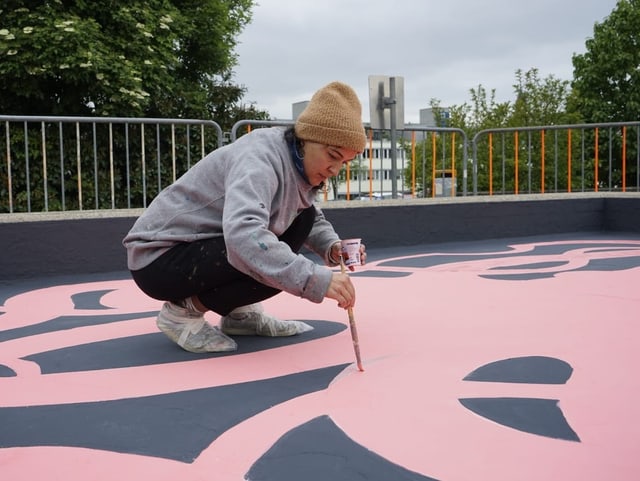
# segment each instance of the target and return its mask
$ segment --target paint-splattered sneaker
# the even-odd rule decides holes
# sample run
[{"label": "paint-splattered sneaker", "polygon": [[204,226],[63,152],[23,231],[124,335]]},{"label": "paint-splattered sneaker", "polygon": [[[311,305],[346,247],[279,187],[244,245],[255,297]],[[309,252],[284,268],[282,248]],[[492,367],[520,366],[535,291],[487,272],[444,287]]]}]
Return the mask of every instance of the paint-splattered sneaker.
[{"label": "paint-splattered sneaker", "polygon": [[313,329],[313,327],[303,322],[297,321],[283,321],[275,318],[265,313],[261,304],[257,303],[237,308],[227,315],[221,318],[221,329],[225,334],[232,335],[253,335],[275,337],[280,337],[296,335]]},{"label": "paint-splattered sneaker", "polygon": [[217,328],[210,325],[205,319],[201,312],[191,310],[169,302],[165,302],[161,309],[156,322],[159,329],[168,337],[186,351],[196,353],[233,351],[237,349],[237,345],[234,340],[228,337]]}]

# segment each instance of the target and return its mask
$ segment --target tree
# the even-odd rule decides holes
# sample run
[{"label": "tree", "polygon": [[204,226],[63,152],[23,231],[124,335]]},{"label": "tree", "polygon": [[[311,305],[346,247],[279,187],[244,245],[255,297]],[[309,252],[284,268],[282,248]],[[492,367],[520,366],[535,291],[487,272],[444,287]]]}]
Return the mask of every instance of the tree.
[{"label": "tree", "polygon": [[570,91],[569,81],[558,79],[554,75],[550,75],[543,79],[540,78],[538,69],[532,68],[526,72],[516,70],[516,77],[517,83],[513,85],[516,98],[508,119],[508,124],[513,127],[520,126],[538,126],[577,123],[579,118],[566,112],[566,106]]},{"label": "tree", "polygon": [[571,101],[571,109],[581,114],[585,122],[589,123],[634,121],[640,119],[640,0],[619,0],[611,14],[600,23],[595,23],[593,37],[586,41],[586,53],[572,56],[574,71],[574,78],[572,83],[573,93]]},{"label": "tree", "polygon": [[[579,113],[587,123],[624,122],[640,120],[640,28],[640,0],[619,0],[609,16],[599,23],[595,23],[593,37],[586,40],[586,52],[572,57],[574,69],[573,90],[568,109]],[[637,163],[628,163],[625,169],[622,151],[626,147],[627,158],[634,158],[638,156],[637,143],[624,143],[624,129],[610,129],[601,130],[599,138],[599,179],[607,179],[610,185],[619,186],[625,183],[632,185],[637,179]],[[603,162],[610,154],[611,158],[607,164]],[[622,177],[626,170],[626,178]]]},{"label": "tree", "polygon": [[227,128],[232,117],[238,116],[239,102],[246,89],[231,82],[235,60],[236,37],[250,20],[254,0],[113,0],[101,2],[91,2],[84,0],[6,0],[0,10],[0,111],[6,114],[39,115],[100,115],[104,116],[212,118]]}]

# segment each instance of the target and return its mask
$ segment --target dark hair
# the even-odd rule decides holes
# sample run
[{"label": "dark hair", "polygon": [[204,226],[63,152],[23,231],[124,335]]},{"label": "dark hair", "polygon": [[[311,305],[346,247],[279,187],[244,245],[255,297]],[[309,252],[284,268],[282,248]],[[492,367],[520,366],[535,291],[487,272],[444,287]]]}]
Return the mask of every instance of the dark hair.
[{"label": "dark hair", "polygon": [[303,140],[298,137],[295,132],[295,126],[290,126],[285,130],[284,137],[288,144],[292,144],[294,143],[295,147],[298,152],[303,152]]}]

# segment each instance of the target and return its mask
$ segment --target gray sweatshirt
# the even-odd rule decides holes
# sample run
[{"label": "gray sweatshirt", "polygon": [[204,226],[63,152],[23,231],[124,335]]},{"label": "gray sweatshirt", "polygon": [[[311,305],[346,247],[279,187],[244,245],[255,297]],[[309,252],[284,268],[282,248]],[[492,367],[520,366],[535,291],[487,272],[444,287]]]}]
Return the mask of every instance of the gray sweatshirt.
[{"label": "gray sweatshirt", "polygon": [[[257,129],[228,145],[211,152],[158,195],[138,219],[123,241],[127,251],[129,270],[139,270],[148,265],[177,243],[224,236],[228,260],[232,266],[262,283],[314,302],[322,302],[330,283],[332,274],[330,269],[291,251],[288,245],[278,240],[302,210],[312,205],[319,190],[312,186],[297,172],[284,137],[285,128],[275,127]],[[322,258],[328,266],[336,265],[329,257],[330,248],[339,238],[318,207],[316,219],[305,246]]]}]

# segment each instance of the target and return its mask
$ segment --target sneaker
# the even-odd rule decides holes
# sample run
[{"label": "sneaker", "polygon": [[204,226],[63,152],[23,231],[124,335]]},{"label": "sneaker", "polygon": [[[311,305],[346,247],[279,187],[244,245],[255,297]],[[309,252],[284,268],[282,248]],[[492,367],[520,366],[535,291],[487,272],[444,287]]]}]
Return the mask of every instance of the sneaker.
[{"label": "sneaker", "polygon": [[210,325],[205,319],[203,313],[190,310],[170,302],[165,302],[158,316],[156,323],[159,329],[168,337],[185,350],[194,353],[235,351],[237,347],[235,341],[224,334],[217,328]]},{"label": "sneaker", "polygon": [[225,334],[232,335],[253,335],[275,337],[291,336],[312,330],[313,327],[303,322],[297,321],[282,321],[270,316],[264,312],[260,303],[248,305],[236,309],[226,316],[221,317],[221,329]]}]

